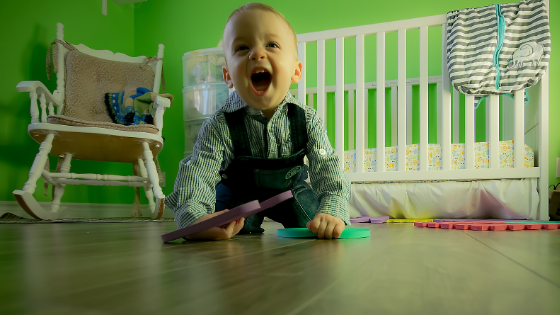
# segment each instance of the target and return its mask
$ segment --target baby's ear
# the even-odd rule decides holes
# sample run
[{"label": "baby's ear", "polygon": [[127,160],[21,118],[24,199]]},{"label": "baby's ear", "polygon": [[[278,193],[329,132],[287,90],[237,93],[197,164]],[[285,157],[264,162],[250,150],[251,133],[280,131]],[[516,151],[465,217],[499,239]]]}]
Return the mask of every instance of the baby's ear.
[{"label": "baby's ear", "polygon": [[293,83],[298,83],[300,80],[302,76],[302,62],[298,60],[295,65],[295,69],[293,74],[291,78]]},{"label": "baby's ear", "polygon": [[231,77],[227,68],[227,65],[224,65],[222,68],[223,74],[223,78],[225,83],[227,84],[228,88],[233,88],[233,83]]}]

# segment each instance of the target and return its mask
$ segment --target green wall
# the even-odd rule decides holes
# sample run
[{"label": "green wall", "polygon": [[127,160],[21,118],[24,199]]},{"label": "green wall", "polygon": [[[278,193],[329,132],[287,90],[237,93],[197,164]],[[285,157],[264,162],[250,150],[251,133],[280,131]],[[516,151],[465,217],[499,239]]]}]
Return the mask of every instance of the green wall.
[{"label": "green wall", "polygon": [[[167,194],[172,190],[170,182],[178,170],[178,161],[183,157],[184,143],[182,116],[182,55],[186,52],[198,49],[215,47],[221,37],[228,16],[233,10],[247,2],[234,0],[207,2],[171,0],[159,1],[150,0],[135,10],[135,53],[148,53],[148,48],[161,42],[166,45],[165,60],[165,71],[169,89],[176,97],[176,101],[166,114],[166,145],[160,156],[160,161],[167,172],[169,187],[163,190]],[[442,14],[452,10],[491,5],[495,1],[487,0],[477,0],[455,1],[435,0],[428,2],[409,0],[402,0],[397,2],[360,0],[332,1],[310,0],[303,1],[287,0],[261,1],[272,6],[285,15],[297,33],[303,33]],[[560,134],[553,117],[560,117],[560,110],[550,105],[550,184],[556,183],[555,172],[555,158],[560,155]],[[418,54],[419,30],[407,31],[407,77],[419,77]],[[429,36],[430,40],[429,50],[438,52],[429,56],[429,75],[441,75],[441,28],[430,28]],[[355,39],[345,39],[345,83],[355,83],[355,63],[352,59],[355,54]],[[371,64],[366,63],[365,81],[375,81],[375,35],[366,36],[365,49]],[[550,63],[550,104],[555,104],[560,98],[559,92],[553,86],[560,84],[559,64],[553,57]],[[334,41],[326,41],[326,85],[335,83],[335,68]],[[558,48],[553,34],[559,33],[560,5],[557,0],[552,0],[550,4],[551,30],[553,38],[553,52]],[[396,79],[396,53],[386,52],[386,80]],[[316,69],[316,45],[310,43],[307,47],[308,69],[309,73],[315,73]],[[396,51],[397,39],[396,33],[386,34],[386,45],[388,50]],[[370,108],[375,102],[375,91],[370,91],[369,98],[370,102],[369,121],[375,121],[375,111]],[[327,126],[334,126],[334,108],[327,109]],[[476,115],[479,121],[484,120],[485,105],[483,101]],[[375,147],[375,131],[370,129],[368,147]],[[310,75],[307,80],[307,87],[315,86],[316,78]],[[484,132],[477,132],[477,141],[484,141]],[[334,128],[328,128],[329,137],[334,140]],[[327,95],[328,103],[334,103],[334,95]],[[435,117],[436,112],[430,107],[430,118]],[[431,132],[430,143],[435,142],[435,133]],[[464,142],[464,131],[460,132],[460,140]],[[430,87],[430,94],[436,93],[435,87]],[[418,109],[413,112],[413,117],[418,117]],[[417,143],[419,134],[415,132],[414,138]],[[460,130],[464,130],[464,123],[461,123]],[[387,134],[386,143],[391,139]],[[152,23],[144,23],[151,19]]]},{"label": "green wall", "polygon": [[[0,131],[0,175],[0,201],[15,200],[12,194],[13,189],[22,189],[28,178],[29,170],[40,146],[27,135],[27,127],[30,122],[30,102],[29,93],[19,93],[15,86],[21,81],[41,81],[53,92],[56,88],[56,78],[54,74],[50,83],[47,79],[45,65],[45,58],[48,46],[56,37],[56,23],[64,24],[64,37],[68,42],[77,44],[82,43],[94,49],[105,49],[134,55],[134,8],[130,6],[118,6],[108,1],[108,16],[102,15],[101,0],[23,0],[21,1],[3,1],[0,13],[0,41],[2,45],[0,52],[1,68],[3,74],[0,78]],[[116,187],[110,190],[103,187],[81,186],[68,185],[62,202],[107,203],[132,203],[134,195],[130,187]],[[73,161],[71,171],[79,173],[117,174],[132,175],[132,166],[123,168],[121,164],[113,163],[92,163],[84,161]],[[43,180],[39,179],[35,195],[38,201],[51,201],[51,194],[46,198],[42,185]],[[50,157],[51,170],[56,167],[56,158]]]},{"label": "green wall", "polygon": [[[155,55],[158,43],[165,44],[164,66],[168,92],[175,94],[175,102],[165,115],[165,147],[159,157],[162,169],[167,175],[167,185],[163,190],[165,194],[169,194],[185,149],[182,112],[182,57],[185,52],[204,48],[215,47],[220,39],[227,18],[232,11],[248,1],[226,0],[214,1],[150,0],[131,6],[116,6],[109,0],[108,16],[101,15],[101,0],[51,0],[47,6],[42,0],[6,4],[1,14],[3,30],[18,29],[12,34],[4,31],[1,35],[4,44],[9,43],[13,50],[1,49],[0,54],[5,63],[1,87],[4,113],[1,117],[3,132],[0,172],[5,175],[0,182],[0,200],[14,200],[11,191],[22,187],[26,180],[28,171],[38,147],[25,132],[29,121],[28,94],[17,93],[15,86],[20,80],[39,80],[45,82],[44,59],[47,45],[56,36],[55,25],[59,21],[66,25],[66,39],[71,42],[81,42],[94,48],[107,49],[138,55]],[[492,0],[475,0],[455,1],[435,0],[428,2],[402,0],[398,2],[356,0],[338,1],[302,0],[264,1],[285,15],[297,33],[301,33],[443,14],[452,10],[490,5]],[[553,57],[550,63],[550,184],[556,183],[555,160],[560,154],[560,125],[554,120],[560,117],[560,110],[553,105],[560,100],[560,90],[553,88],[560,84],[560,63]],[[63,202],[132,203],[132,188],[111,190],[93,187],[70,186]],[[418,55],[414,50],[419,39],[418,31],[408,31],[408,77],[418,77]],[[560,33],[560,4],[558,0],[550,0],[550,10],[553,53],[559,48],[554,34]],[[441,51],[441,29],[435,28],[430,31],[430,51]],[[440,75],[441,54],[430,54],[428,75]],[[387,80],[396,79],[396,54],[387,53]],[[327,84],[334,84],[334,54],[327,52]],[[355,40],[346,39],[347,69],[355,68],[352,58]],[[372,60],[371,54],[375,54],[375,35],[366,37],[366,51]],[[375,64],[366,64],[366,80],[375,81]],[[118,169],[119,165],[98,166],[95,172],[106,173]],[[386,34],[386,47],[396,46],[396,34]],[[73,171],[80,172],[89,164],[77,160],[73,165]],[[355,83],[354,70],[346,70],[346,83]],[[370,133],[368,146],[375,147],[375,139]],[[308,57],[315,54],[313,45],[308,45]],[[311,75],[307,82],[308,86],[315,86],[315,79]],[[130,167],[126,166],[116,173],[131,173]],[[370,107],[375,99],[375,91],[370,91]],[[312,59],[308,61],[310,73],[315,70]],[[48,200],[42,194],[36,193],[38,200]],[[334,42],[327,42],[327,49],[334,49]],[[370,121],[374,121],[374,113],[370,110]],[[429,142],[436,142],[431,134]],[[53,82],[47,86],[54,90]]]}]

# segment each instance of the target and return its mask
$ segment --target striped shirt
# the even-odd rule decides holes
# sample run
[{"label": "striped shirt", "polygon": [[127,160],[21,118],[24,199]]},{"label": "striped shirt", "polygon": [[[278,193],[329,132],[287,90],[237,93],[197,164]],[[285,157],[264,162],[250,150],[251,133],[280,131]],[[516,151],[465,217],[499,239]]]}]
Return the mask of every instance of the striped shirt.
[{"label": "striped shirt", "polygon": [[186,227],[204,215],[214,213],[216,200],[216,186],[221,180],[219,172],[225,170],[234,158],[233,145],[224,114],[244,108],[244,121],[248,132],[252,156],[260,158],[278,158],[287,157],[294,153],[290,136],[290,127],[287,103],[293,103],[304,109],[309,140],[307,144],[307,157],[309,161],[309,174],[314,193],[320,204],[319,212],[339,217],[349,226],[348,200],[350,193],[350,182],[341,168],[339,159],[329,141],[323,123],[313,108],[301,104],[288,93],[269,122],[260,111],[248,106],[234,91],[229,97],[222,108],[204,122],[199,132],[192,154],[181,161],[173,192],[164,201],[174,214],[178,228]]}]

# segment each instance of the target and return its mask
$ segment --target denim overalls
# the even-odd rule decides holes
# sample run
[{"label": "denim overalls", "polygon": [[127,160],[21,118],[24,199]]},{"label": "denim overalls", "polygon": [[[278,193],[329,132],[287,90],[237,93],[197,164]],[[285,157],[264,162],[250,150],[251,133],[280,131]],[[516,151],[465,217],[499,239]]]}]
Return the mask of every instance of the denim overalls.
[{"label": "denim overalls", "polygon": [[248,135],[243,116],[244,108],[230,113],[224,113],[233,144],[234,158],[226,170],[220,172],[222,180],[216,187],[216,204],[215,211],[230,209],[253,200],[263,201],[287,190],[291,190],[294,197],[266,210],[245,218],[244,226],[240,233],[260,233],[264,232],[261,225],[265,216],[281,224],[286,228],[305,228],[307,222],[312,220],[318,211],[319,203],[309,185],[304,181],[307,177],[308,167],[303,163],[308,139],[304,109],[294,104],[288,103],[288,116],[290,124],[290,137],[292,142],[294,154],[284,158],[256,158],[252,156]]}]

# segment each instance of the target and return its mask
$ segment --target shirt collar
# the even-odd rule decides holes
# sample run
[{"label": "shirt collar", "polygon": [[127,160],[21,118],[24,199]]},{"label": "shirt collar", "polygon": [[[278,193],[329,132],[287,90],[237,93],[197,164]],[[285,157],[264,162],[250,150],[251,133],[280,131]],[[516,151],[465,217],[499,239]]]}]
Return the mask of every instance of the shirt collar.
[{"label": "shirt collar", "polygon": [[[260,116],[264,117],[262,111],[254,109],[248,106],[234,90],[229,96],[224,105],[222,109],[226,112],[233,112],[240,109],[245,107],[248,114],[252,116]],[[277,108],[277,110],[284,110],[286,104],[289,103],[300,104],[288,91],[284,99],[281,103]]]}]

